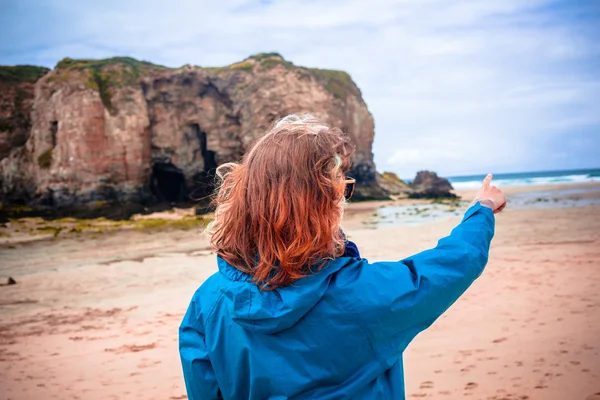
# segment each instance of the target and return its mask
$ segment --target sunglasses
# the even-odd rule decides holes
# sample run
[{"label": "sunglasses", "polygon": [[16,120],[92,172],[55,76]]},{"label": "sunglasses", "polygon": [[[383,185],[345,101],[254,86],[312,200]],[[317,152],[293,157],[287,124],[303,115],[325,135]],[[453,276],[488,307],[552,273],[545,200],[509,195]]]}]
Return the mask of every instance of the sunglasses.
[{"label": "sunglasses", "polygon": [[354,192],[356,181],[354,178],[349,177],[345,177],[345,184],[346,184],[344,192],[344,199],[349,200],[352,196]]}]

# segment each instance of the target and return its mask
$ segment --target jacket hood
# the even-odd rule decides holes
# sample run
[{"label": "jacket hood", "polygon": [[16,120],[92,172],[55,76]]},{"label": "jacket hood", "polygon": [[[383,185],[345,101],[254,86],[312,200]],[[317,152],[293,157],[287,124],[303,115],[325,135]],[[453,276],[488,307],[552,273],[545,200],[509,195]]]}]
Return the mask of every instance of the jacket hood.
[{"label": "jacket hood", "polygon": [[233,321],[246,329],[267,334],[277,333],[293,326],[318,303],[326,292],[332,276],[351,261],[351,257],[341,257],[327,262],[321,270],[305,278],[300,279],[290,286],[278,288],[270,291],[260,290],[257,285],[251,281],[251,276],[238,270],[220,257],[217,257],[219,272],[232,282],[221,290],[231,304]]}]

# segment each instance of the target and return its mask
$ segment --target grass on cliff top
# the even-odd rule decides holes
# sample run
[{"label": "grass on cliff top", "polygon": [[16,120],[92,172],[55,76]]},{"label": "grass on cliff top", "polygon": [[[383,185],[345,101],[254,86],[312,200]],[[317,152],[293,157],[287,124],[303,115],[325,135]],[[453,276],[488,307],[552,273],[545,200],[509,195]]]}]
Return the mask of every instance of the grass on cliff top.
[{"label": "grass on cliff top", "polygon": [[[89,78],[84,84],[89,88],[98,92],[105,108],[112,114],[116,114],[116,109],[112,102],[110,90],[113,87],[131,86],[136,85],[140,76],[144,75],[150,72],[163,70],[168,68],[163,66],[144,61],[139,61],[130,57],[114,57],[110,58],[96,60],[90,59],[77,59],[65,58],[56,65],[55,69],[66,71],[70,70],[89,71]],[[60,80],[64,75],[60,73],[50,79]]]},{"label": "grass on cliff top", "polygon": [[60,70],[77,70],[82,71],[86,70],[91,71],[92,77],[88,83],[89,88],[101,91],[103,85],[107,87],[121,85],[132,85],[136,84],[139,77],[152,71],[157,71],[169,69],[163,66],[144,61],[139,61],[130,57],[114,57],[110,58],[97,60],[87,59],[75,59],[65,58],[56,65],[55,69]]},{"label": "grass on cliff top", "polygon": [[99,70],[105,68],[103,67],[118,65],[140,71],[145,70],[159,70],[168,69],[167,67],[145,61],[140,61],[130,57],[113,57],[111,58],[94,60],[96,59],[77,59],[65,58],[58,62],[55,68],[58,69],[76,69],[80,70],[89,69]]},{"label": "grass on cliff top", "polygon": [[349,74],[343,71],[312,68],[297,67],[293,63],[286,60],[278,53],[273,52],[267,53],[259,53],[251,56],[240,62],[223,67],[209,67],[205,69],[218,73],[228,70],[242,70],[248,72],[252,72],[257,64],[260,69],[266,70],[280,65],[288,70],[299,69],[307,71],[320,82],[324,85],[326,89],[335,97],[344,100],[349,93],[357,96],[361,96],[360,91],[353,81]]},{"label": "grass on cliff top", "polygon": [[[91,77],[86,84],[88,87],[98,91],[106,108],[110,111],[115,111],[111,102],[109,89],[114,86],[131,85],[135,84],[140,76],[152,71],[167,69],[167,67],[150,63],[145,61],[139,61],[130,57],[115,57],[98,60],[82,59],[78,60],[66,58],[57,63],[56,69],[62,69],[91,70]],[[268,69],[281,65],[288,70],[299,69],[307,71],[312,75],[336,98],[345,99],[348,94],[360,96],[360,91],[353,81],[349,74],[343,71],[298,67],[283,58],[279,53],[273,52],[255,54],[242,61],[223,67],[205,67],[204,69],[218,73],[229,70],[238,70],[248,72],[252,72],[257,65],[262,69]],[[121,68],[104,68],[116,66]]]},{"label": "grass on cliff top", "polygon": [[260,62],[266,59],[274,58],[278,58],[285,59],[279,53],[275,52],[268,52],[266,53],[260,53],[252,55],[247,58],[257,60],[255,61]]},{"label": "grass on cliff top", "polygon": [[0,66],[0,82],[25,82],[34,83],[40,78],[50,71],[48,68],[38,66],[28,65],[18,65],[14,66]]},{"label": "grass on cliff top", "polygon": [[242,61],[221,67],[199,67],[207,70],[218,73],[225,71],[239,70],[247,72],[252,72],[256,66],[263,68],[269,68],[273,66],[282,64],[289,69],[294,66],[291,62],[285,61],[279,53],[273,52],[268,53],[260,53],[250,56]]},{"label": "grass on cliff top", "polygon": [[325,88],[337,98],[344,99],[348,93],[361,97],[361,92],[355,84],[349,74],[343,71],[312,68],[307,69],[320,81],[325,84]]}]

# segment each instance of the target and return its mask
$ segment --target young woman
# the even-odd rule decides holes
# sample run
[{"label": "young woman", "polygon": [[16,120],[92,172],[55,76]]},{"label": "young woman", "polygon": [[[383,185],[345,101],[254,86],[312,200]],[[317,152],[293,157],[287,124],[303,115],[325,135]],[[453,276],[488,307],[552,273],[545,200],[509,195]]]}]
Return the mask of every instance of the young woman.
[{"label": "young woman", "polygon": [[506,203],[504,193],[490,185],[491,175],[486,178],[474,202],[459,225],[434,248],[400,261],[371,263],[358,255],[357,247],[347,242],[340,228],[345,198],[352,194],[353,180],[344,176],[350,165],[352,147],[347,136],[311,117],[287,116],[257,142],[245,156],[241,164],[227,164],[218,169],[223,182],[216,197],[215,220],[211,228],[211,243],[217,253],[218,272],[205,281],[194,295],[179,330],[179,345],[188,399],[405,399],[402,352],[417,334],[431,325],[470,285],[483,271],[494,230],[494,213],[502,210]]}]

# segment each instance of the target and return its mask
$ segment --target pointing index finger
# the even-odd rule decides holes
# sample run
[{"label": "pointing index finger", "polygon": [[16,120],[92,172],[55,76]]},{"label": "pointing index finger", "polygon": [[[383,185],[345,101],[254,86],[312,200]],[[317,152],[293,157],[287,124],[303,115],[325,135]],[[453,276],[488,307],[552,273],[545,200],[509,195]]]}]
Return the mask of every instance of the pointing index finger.
[{"label": "pointing index finger", "polygon": [[489,188],[492,178],[492,174],[488,174],[484,179],[483,182],[483,186],[485,189]]}]

